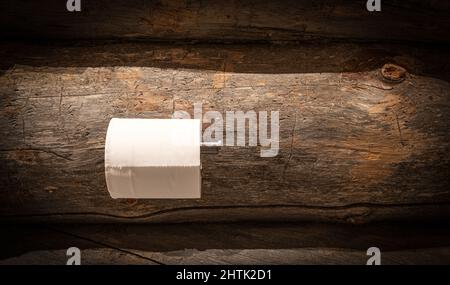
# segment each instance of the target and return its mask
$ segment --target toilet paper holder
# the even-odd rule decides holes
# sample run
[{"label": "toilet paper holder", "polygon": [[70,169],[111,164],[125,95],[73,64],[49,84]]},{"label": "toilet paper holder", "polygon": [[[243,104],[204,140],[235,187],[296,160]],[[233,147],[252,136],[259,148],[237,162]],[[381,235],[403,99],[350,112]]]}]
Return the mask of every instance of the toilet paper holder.
[{"label": "toilet paper holder", "polygon": [[201,154],[218,154],[219,150],[222,145],[222,141],[218,140],[220,141],[212,142],[201,142],[200,146],[200,150]]},{"label": "toilet paper holder", "polygon": [[112,118],[108,126],[105,145],[105,175],[108,192],[112,198],[141,199],[180,199],[201,198],[201,154],[217,154],[222,145],[222,141],[201,141],[201,122],[197,119],[124,119]]}]

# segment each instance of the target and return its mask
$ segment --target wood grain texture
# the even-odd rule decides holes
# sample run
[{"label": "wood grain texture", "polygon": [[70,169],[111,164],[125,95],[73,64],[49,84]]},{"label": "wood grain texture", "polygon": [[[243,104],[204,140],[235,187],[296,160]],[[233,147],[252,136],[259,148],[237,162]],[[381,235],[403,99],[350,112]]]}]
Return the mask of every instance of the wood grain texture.
[{"label": "wood grain texture", "polygon": [[[203,251],[191,250],[182,250],[170,252],[155,252],[128,250],[125,251],[103,248],[101,249],[89,249],[82,251],[82,265],[160,265],[148,259],[157,260],[165,265],[365,265],[368,258],[366,251],[346,249],[322,248],[294,249],[254,249],[232,250],[217,250],[211,249]],[[382,265],[447,265],[450,261],[450,248],[425,248],[412,251],[390,251],[382,253]],[[43,250],[26,253],[20,256],[0,260],[0,265],[64,265],[67,261],[66,250]]]},{"label": "wood grain texture", "polygon": [[254,0],[221,1],[217,0],[99,0],[82,2],[82,12],[67,12],[66,1],[52,0],[38,1],[16,0],[0,2],[2,31],[0,35],[4,38],[63,39],[137,39],[215,41],[219,42],[232,41],[299,41],[314,38],[329,38],[369,40],[439,42],[449,43],[450,34],[450,6],[446,1],[392,0],[382,2],[382,12],[369,13],[366,9],[366,0],[351,1],[331,0],[310,1],[306,0],[281,0],[276,1]]},{"label": "wood grain texture", "polygon": [[367,249],[374,246],[381,248],[381,264],[447,264],[450,260],[449,244],[450,240],[449,229],[441,224],[419,223],[411,223],[375,224],[358,226],[309,223],[224,223],[145,225],[55,225],[47,226],[42,224],[33,226],[2,225],[4,231],[0,238],[0,264],[65,264],[67,247],[80,247],[82,264],[361,264],[365,264],[368,258],[366,254]]},{"label": "wood grain texture", "polygon": [[[254,220],[310,220],[358,223],[381,220],[444,219],[450,217],[449,156],[450,106],[448,52],[441,49],[407,47],[400,45],[353,44],[311,44],[287,46],[232,45],[112,44],[80,46],[2,44],[0,85],[0,187],[1,191],[0,214],[3,220],[90,222],[122,221],[157,222]],[[195,102],[202,102],[204,110],[280,111],[280,152],[276,158],[263,158],[259,156],[260,147],[222,147],[217,155],[202,155],[203,173],[202,200],[114,200],[109,197],[104,180],[104,140],[108,121],[113,117],[169,118],[175,109],[191,111]],[[409,70],[406,80],[397,84],[383,82],[379,69],[385,62],[395,62]]]}]

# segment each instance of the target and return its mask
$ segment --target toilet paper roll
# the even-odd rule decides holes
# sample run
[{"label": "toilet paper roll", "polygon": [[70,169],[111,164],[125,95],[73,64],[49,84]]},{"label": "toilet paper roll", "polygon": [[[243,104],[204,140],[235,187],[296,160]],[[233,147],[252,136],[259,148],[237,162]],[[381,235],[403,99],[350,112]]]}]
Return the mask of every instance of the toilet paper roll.
[{"label": "toilet paper roll", "polygon": [[155,199],[176,198],[200,198],[201,194],[200,154],[201,128],[200,120],[196,119],[122,119],[112,118],[109,124],[106,137],[105,150],[105,172],[107,187],[112,198],[151,198]]}]

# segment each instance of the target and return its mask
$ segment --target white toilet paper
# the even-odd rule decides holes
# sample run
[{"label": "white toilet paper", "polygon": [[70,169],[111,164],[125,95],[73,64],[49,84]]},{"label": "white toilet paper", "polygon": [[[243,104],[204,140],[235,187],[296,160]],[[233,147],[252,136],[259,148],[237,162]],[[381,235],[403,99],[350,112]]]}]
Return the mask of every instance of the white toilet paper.
[{"label": "white toilet paper", "polygon": [[105,172],[107,187],[112,198],[151,198],[155,199],[176,198],[200,198],[201,194],[200,154],[201,128],[200,120],[194,119],[119,119],[115,118],[110,121],[107,132],[105,147]]}]

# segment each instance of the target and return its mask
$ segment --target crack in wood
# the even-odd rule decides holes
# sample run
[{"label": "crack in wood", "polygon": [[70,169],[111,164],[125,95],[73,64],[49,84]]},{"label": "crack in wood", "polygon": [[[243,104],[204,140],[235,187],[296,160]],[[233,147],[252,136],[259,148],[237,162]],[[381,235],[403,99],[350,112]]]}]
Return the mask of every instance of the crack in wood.
[{"label": "crack in wood", "polygon": [[[330,83],[322,84],[324,83],[313,84],[295,83],[291,85],[287,84],[280,85],[274,84],[269,85],[272,87],[293,87],[297,86],[308,87],[342,87],[348,84],[337,83],[339,84]],[[123,91],[111,91],[106,93],[104,92],[97,93],[77,94],[65,94],[64,97],[79,97],[102,96],[107,96],[113,94],[123,94]],[[238,85],[236,86],[229,86],[220,88],[222,90],[237,90],[242,88],[246,88],[261,89],[267,88],[267,86],[249,85]],[[16,98],[16,100],[39,99],[60,98],[60,94],[56,95],[31,96],[27,96]],[[190,91],[209,90],[214,91],[219,88],[214,87],[203,86],[198,88],[174,88],[178,91]],[[139,89],[139,91],[144,92],[150,92],[157,91],[159,88],[146,88],[144,89]],[[383,90],[391,90],[389,89],[380,89]]]},{"label": "crack in wood", "polygon": [[234,205],[212,206],[194,206],[182,207],[159,210],[154,212],[141,215],[129,216],[95,212],[71,212],[49,213],[27,214],[0,215],[0,219],[37,217],[60,216],[77,216],[84,215],[101,216],[122,219],[141,219],[153,217],[166,214],[194,210],[216,210],[239,209],[243,209],[247,208],[252,209],[267,209],[286,208],[303,209],[324,210],[328,210],[332,212],[338,210],[350,210],[360,208],[400,208],[415,207],[420,208],[424,206],[438,207],[445,206],[450,206],[450,201],[443,201],[441,202],[434,202],[430,203],[426,202],[408,203],[401,204],[401,203],[382,204],[374,203],[355,203],[346,205],[332,206],[304,205],[282,204],[252,205]]},{"label": "crack in wood", "polygon": [[298,113],[294,112],[294,122],[293,127],[291,133],[291,138],[289,152],[288,158],[284,166],[283,171],[282,178],[282,182],[285,182],[285,177],[287,169],[292,158],[293,152],[294,141],[295,135],[295,131],[297,123],[297,114]]},{"label": "crack in wood", "polygon": [[403,139],[401,130],[399,122],[398,116],[399,115],[395,114],[396,118],[396,121],[399,134],[400,138],[400,142],[402,146],[405,146],[404,140]]},{"label": "crack in wood", "polygon": [[73,159],[67,156],[65,156],[54,151],[48,149],[36,148],[17,148],[15,149],[0,149],[0,152],[4,152],[21,151],[35,151],[42,152],[54,155],[58,157],[69,161],[73,161]]},{"label": "crack in wood", "polygon": [[66,235],[80,239],[102,246],[107,248],[116,250],[121,252],[124,253],[152,262],[158,265],[165,265],[165,264],[155,259],[144,256],[128,250],[113,246],[109,244],[102,242],[86,237],[66,231],[60,230],[53,227],[48,226],[44,226],[50,230]]}]

